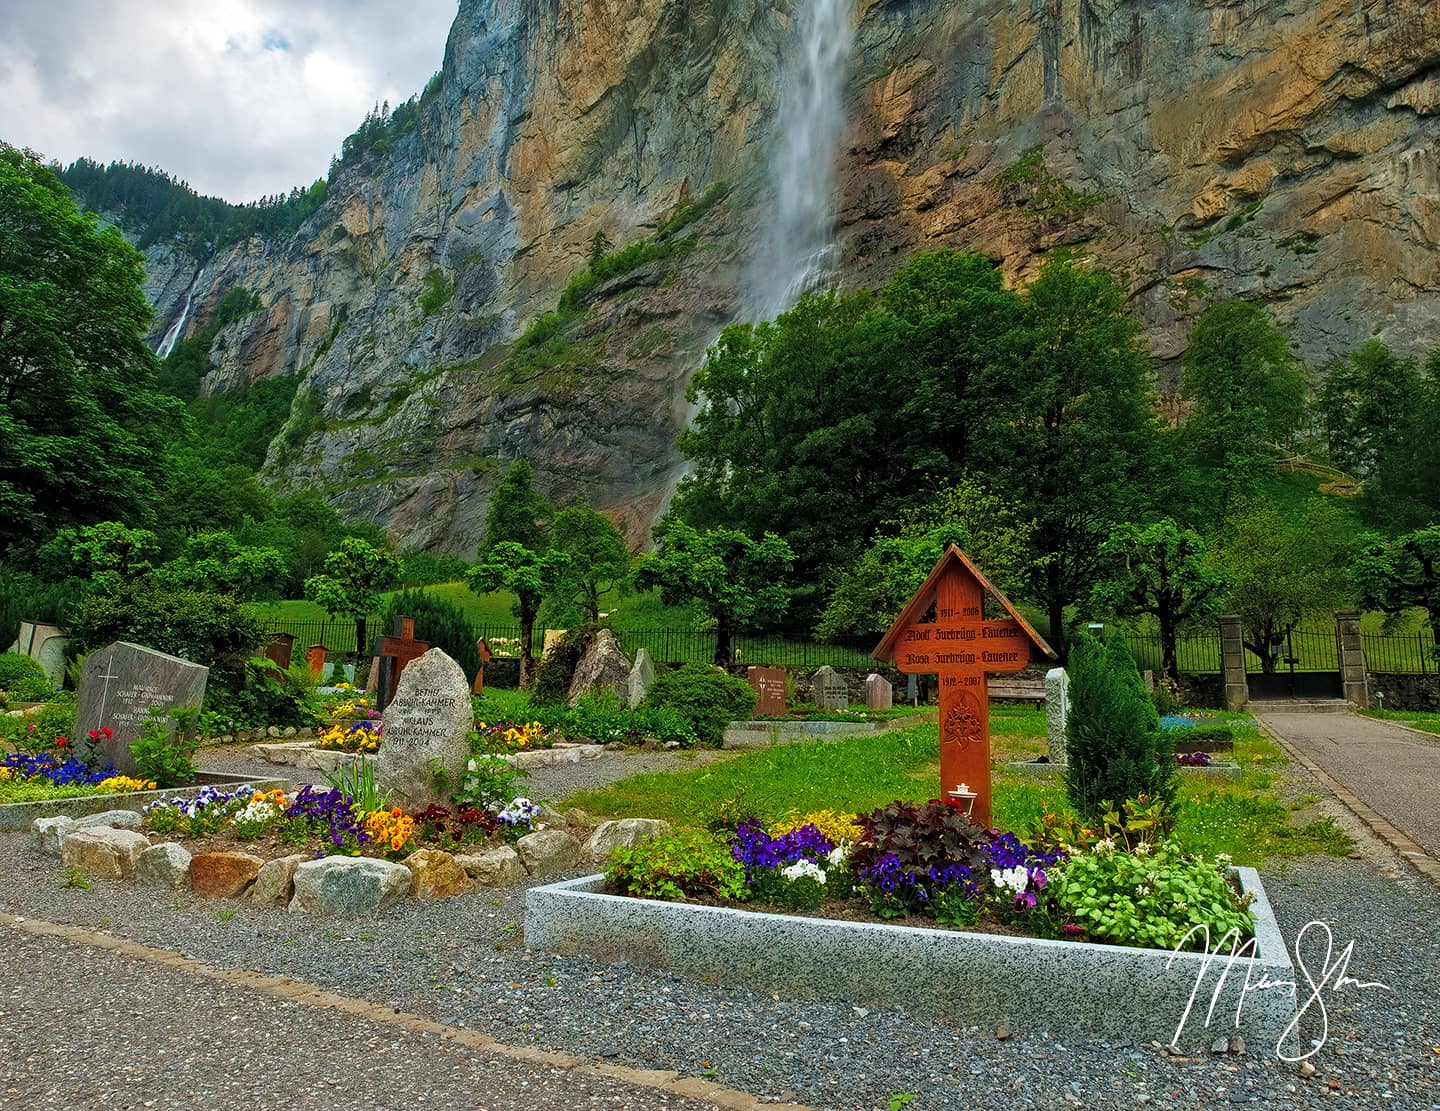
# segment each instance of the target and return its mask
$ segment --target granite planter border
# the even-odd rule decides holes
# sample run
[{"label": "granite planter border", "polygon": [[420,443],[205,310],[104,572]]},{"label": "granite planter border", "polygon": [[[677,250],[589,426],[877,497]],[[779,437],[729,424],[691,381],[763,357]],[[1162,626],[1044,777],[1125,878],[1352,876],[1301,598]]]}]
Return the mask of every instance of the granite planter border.
[{"label": "granite planter border", "polygon": [[927,713],[918,713],[910,716],[871,722],[860,721],[800,720],[789,721],[778,719],[740,721],[731,722],[726,728],[721,745],[723,749],[738,749],[764,747],[780,744],[822,741],[882,733],[890,730],[926,724],[935,721],[935,715]]},{"label": "granite planter border", "polygon": [[206,773],[201,773],[193,787],[90,796],[86,797],[14,803],[0,805],[0,831],[28,831],[35,818],[61,816],[76,818],[111,810],[127,810],[142,812],[145,806],[155,801],[177,797],[192,797],[206,787],[223,786],[248,786],[259,791],[290,787],[287,779]]},{"label": "granite planter border", "polygon": [[[1257,871],[1243,867],[1232,871],[1245,891],[1254,894],[1256,956],[1238,959],[1227,977],[1227,957],[1209,960],[1202,954],[825,919],[605,895],[603,874],[533,888],[527,893],[524,931],[526,948],[662,968],[791,998],[828,998],[890,1006],[963,1023],[1047,1031],[1056,1036],[1195,1043],[1238,1032],[1260,1051],[1274,1051],[1295,1015],[1294,970]],[[1252,987],[1262,976],[1284,985],[1242,993],[1248,971]],[[1181,1033],[1176,1035],[1193,990],[1196,999]],[[1217,999],[1208,1031],[1204,1022],[1213,997]]]},{"label": "granite planter border", "polygon": [[[1176,767],[1181,776],[1194,776],[1225,780],[1238,780],[1242,778],[1243,770],[1238,764],[1227,762],[1217,762],[1207,767],[1180,765]],[[1015,761],[1006,763],[1005,768],[1027,775],[1037,777],[1056,777],[1062,775],[1067,765],[1054,763],[1039,763],[1035,761]]]}]

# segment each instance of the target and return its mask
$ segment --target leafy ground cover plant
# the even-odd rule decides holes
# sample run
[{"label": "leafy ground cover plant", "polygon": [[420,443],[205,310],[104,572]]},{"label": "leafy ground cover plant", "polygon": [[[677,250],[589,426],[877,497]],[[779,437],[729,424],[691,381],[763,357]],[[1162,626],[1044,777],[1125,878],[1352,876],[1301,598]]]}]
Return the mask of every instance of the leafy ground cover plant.
[{"label": "leafy ground cover plant", "polygon": [[200,740],[193,730],[184,728],[179,721],[157,709],[152,709],[148,715],[139,738],[132,743],[131,750],[138,772],[145,778],[154,780],[165,789],[193,784],[199,772],[193,759]]},{"label": "leafy ground cover plant", "polygon": [[644,842],[631,848],[621,848],[612,853],[606,879],[613,890],[636,897],[678,900],[687,898],[744,900],[748,895],[744,867],[732,854],[729,845],[707,833],[689,832]]}]

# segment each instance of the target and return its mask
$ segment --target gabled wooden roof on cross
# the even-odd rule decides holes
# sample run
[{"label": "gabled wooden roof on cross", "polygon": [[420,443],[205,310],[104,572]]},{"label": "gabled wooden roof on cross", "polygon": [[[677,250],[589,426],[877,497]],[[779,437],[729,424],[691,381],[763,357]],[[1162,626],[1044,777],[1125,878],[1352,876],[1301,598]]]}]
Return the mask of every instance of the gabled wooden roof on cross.
[{"label": "gabled wooden roof on cross", "polygon": [[946,574],[962,573],[976,581],[984,592],[997,602],[1011,619],[1015,620],[1031,642],[1045,657],[1053,659],[1059,656],[1048,643],[1025,619],[1010,600],[982,573],[959,547],[952,544],[944,552],[920,588],[873,652],[871,657],[884,662],[893,662],[897,644],[904,630],[916,624],[935,603],[939,581]]}]

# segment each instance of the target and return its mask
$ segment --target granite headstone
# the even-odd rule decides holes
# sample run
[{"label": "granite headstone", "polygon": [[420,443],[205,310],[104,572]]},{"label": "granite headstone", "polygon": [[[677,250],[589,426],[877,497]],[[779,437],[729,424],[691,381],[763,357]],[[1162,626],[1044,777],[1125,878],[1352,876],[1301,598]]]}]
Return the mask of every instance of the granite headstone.
[{"label": "granite headstone", "polygon": [[649,691],[656,681],[656,671],[653,660],[647,648],[641,647],[637,651],[634,663],[627,680],[627,706],[632,709],[642,704],[648,696]]},{"label": "granite headstone", "polygon": [[1068,673],[1064,668],[1058,667],[1048,671],[1045,678],[1046,698],[1046,715],[1049,762],[1062,765],[1067,764],[1067,752],[1066,733],[1071,700],[1068,691]]},{"label": "granite headstone", "polygon": [[787,714],[786,685],[786,672],[784,668],[751,666],[747,670],[747,681],[759,698],[755,712],[762,717],[781,717]]},{"label": "granite headstone", "polygon": [[892,683],[879,674],[872,673],[867,676],[864,684],[866,704],[869,709],[889,709],[893,707],[893,687]]},{"label": "granite headstone", "polygon": [[414,809],[445,801],[437,789],[435,770],[442,768],[452,788],[459,785],[465,773],[469,754],[469,734],[474,725],[469,683],[461,666],[440,649],[432,649],[408,665],[401,676],[394,697],[382,713],[383,737],[375,768],[376,782],[381,792],[390,792],[392,804]]},{"label": "granite headstone", "polygon": [[130,745],[140,737],[151,709],[166,711],[199,708],[203,701],[208,675],[208,668],[183,659],[127,642],[116,642],[92,651],[85,661],[78,688],[74,735],[84,738],[90,731],[112,729],[112,734],[103,744],[107,757],[123,775],[137,771]]},{"label": "granite headstone", "polygon": [[827,665],[819,668],[814,674],[812,679],[813,701],[818,708],[825,711],[845,710],[849,704],[849,694],[847,681],[831,667]]}]

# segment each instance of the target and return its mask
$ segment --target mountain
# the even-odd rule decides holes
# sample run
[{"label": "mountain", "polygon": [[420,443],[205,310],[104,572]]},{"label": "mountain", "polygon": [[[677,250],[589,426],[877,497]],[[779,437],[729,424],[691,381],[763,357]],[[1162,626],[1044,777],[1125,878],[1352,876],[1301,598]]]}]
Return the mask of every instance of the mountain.
[{"label": "mountain", "polygon": [[[754,255],[774,237],[773,153],[790,138],[778,128],[805,41],[801,6],[738,0],[461,0],[439,78],[397,127],[378,120],[377,141],[349,151],[298,227],[205,248],[181,237],[145,247],[157,333],[200,331],[237,286],[257,293],[264,308],[218,331],[204,390],[213,393],[271,375],[303,375],[288,425],[271,445],[264,475],[280,487],[317,486],[348,513],[379,521],[401,542],[471,554],[481,532],[488,492],[506,463],[523,454],[553,498],[586,497],[641,540],[683,468],[674,444],[689,412],[683,388],[722,325],[746,312]],[[831,157],[836,167],[833,274],[847,284],[882,282],[913,250],[945,246],[981,251],[1021,282],[1057,249],[1088,255],[1122,274],[1162,375],[1172,374],[1194,318],[1217,297],[1257,297],[1288,325],[1305,360],[1319,366],[1375,334],[1402,352],[1432,346],[1440,316],[1440,7],[1425,0],[859,0],[850,13],[842,128]]]}]

